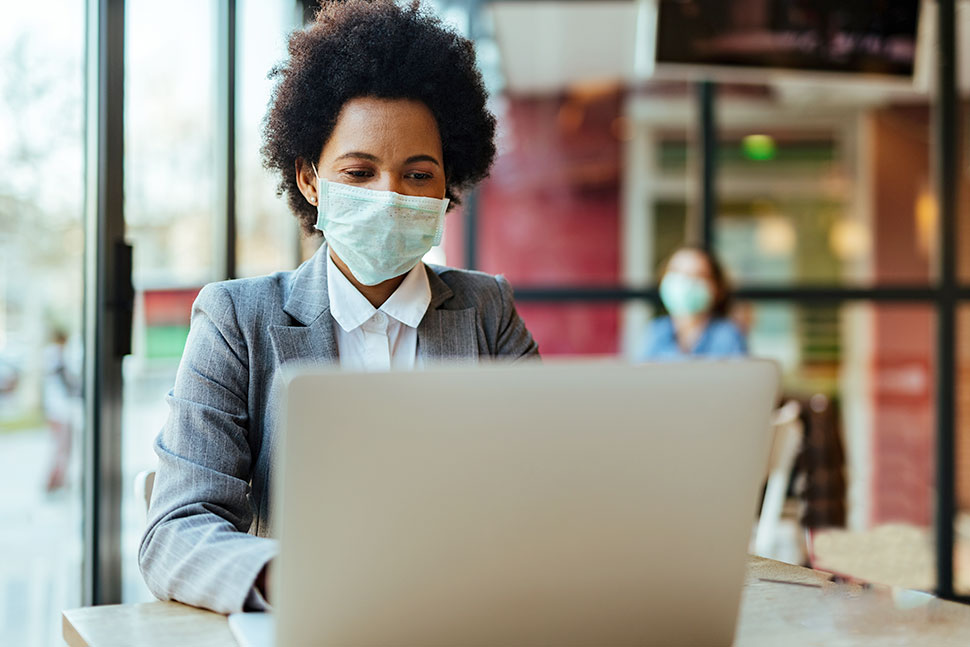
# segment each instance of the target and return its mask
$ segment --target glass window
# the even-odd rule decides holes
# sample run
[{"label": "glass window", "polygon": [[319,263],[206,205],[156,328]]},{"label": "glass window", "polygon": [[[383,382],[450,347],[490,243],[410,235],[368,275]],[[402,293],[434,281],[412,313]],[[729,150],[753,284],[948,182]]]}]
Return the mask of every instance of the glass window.
[{"label": "glass window", "polygon": [[[160,5],[144,0],[130,0],[126,5],[126,122],[125,179],[127,238],[134,247],[133,278],[136,296],[132,354],[124,360],[122,549],[123,553],[123,597],[126,602],[152,600],[137,566],[137,552],[145,521],[144,503],[134,498],[132,485],[138,472],[156,468],[153,441],[168,416],[164,397],[174,383],[174,375],[188,331],[191,304],[202,285],[216,278],[217,240],[222,214],[217,212],[216,135],[216,4],[181,0]],[[171,33],[181,33],[180,46],[173,48]]]},{"label": "glass window", "polygon": [[7,3],[0,26],[0,189],[0,520],[0,634],[5,645],[61,645],[60,611],[81,604],[81,456],[83,424],[82,379],[84,112],[85,3],[55,0],[40,7],[27,3]]},{"label": "glass window", "polygon": [[[222,159],[216,109],[219,68],[217,4],[182,0],[161,5],[143,0],[127,2],[126,193],[127,234],[134,247],[134,281],[137,293],[132,354],[124,362],[124,484],[132,484],[138,472],[155,469],[154,441],[168,415],[165,396],[174,384],[175,375],[188,333],[192,304],[203,284],[222,278],[218,264],[224,219],[216,162]],[[244,1],[237,4],[237,269],[241,276],[294,268],[299,252],[296,223],[281,199],[276,197],[274,180],[262,168],[259,154],[262,119],[271,88],[265,74],[283,56],[286,36],[299,16],[293,3],[282,0],[275,2]],[[137,552],[145,521],[144,504],[125,486],[123,521],[124,601],[152,600],[137,566]],[[183,35],[180,46],[173,51],[171,37],[175,31]]]},{"label": "glass window", "polygon": [[288,33],[297,26],[297,3],[281,0],[244,0],[237,4],[237,52],[236,165],[237,275],[241,277],[260,275],[294,268],[300,260],[299,226],[283,198],[276,195],[277,178],[263,168],[260,150],[262,143],[262,123],[274,84],[267,76],[270,69],[284,58]]}]

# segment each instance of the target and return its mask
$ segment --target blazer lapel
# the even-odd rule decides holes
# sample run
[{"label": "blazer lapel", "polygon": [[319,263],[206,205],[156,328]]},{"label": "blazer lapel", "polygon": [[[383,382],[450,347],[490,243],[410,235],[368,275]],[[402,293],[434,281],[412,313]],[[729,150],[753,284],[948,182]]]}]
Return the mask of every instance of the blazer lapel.
[{"label": "blazer lapel", "polygon": [[[272,325],[269,331],[279,364],[290,362],[318,362],[333,363],[339,358],[330,310],[327,282],[327,245],[323,244],[310,260],[295,271],[289,292],[282,309],[299,324],[294,326]],[[476,312],[474,308],[450,310],[440,306],[454,295],[452,291],[431,267],[426,267],[432,297],[427,312],[418,327],[418,356],[431,361],[458,358],[476,360],[479,354],[477,339]]]},{"label": "blazer lapel", "polygon": [[321,362],[328,363],[335,362],[338,358],[337,346],[335,341],[328,307],[320,317],[311,326],[288,326],[276,325],[270,326],[270,334],[279,364],[298,361],[303,362]]},{"label": "blazer lapel", "polygon": [[418,341],[417,354],[424,359],[433,361],[458,358],[474,360],[479,356],[478,350],[476,326],[476,312],[474,308],[454,310],[443,309],[439,307],[453,295],[452,291],[431,268],[426,267],[432,295],[428,310],[417,329]]},{"label": "blazer lapel", "polygon": [[282,309],[300,324],[295,326],[272,325],[269,331],[279,364],[296,361],[307,362],[335,362],[339,356],[333,331],[333,322],[330,311],[327,277],[327,246],[324,242],[312,258],[295,271],[289,292]]}]

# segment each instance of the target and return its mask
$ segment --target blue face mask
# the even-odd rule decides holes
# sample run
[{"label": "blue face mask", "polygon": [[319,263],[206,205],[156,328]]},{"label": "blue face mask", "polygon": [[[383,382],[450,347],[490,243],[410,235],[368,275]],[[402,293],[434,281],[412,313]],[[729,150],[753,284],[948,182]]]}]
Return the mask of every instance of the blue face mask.
[{"label": "blue face mask", "polygon": [[713,294],[706,282],[691,276],[675,272],[668,272],[660,283],[660,297],[667,311],[673,316],[692,316],[704,313],[709,309],[713,302]]},{"label": "blue face mask", "polygon": [[413,268],[430,249],[441,241],[448,200],[404,195],[388,191],[377,191],[320,179],[317,229],[322,230],[330,247],[361,284],[371,286],[401,275]]}]

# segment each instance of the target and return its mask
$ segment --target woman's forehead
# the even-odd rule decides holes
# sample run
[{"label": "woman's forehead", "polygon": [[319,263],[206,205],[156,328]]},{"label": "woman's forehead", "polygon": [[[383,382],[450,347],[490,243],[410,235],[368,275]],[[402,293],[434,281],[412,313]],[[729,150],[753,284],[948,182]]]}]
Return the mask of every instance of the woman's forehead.
[{"label": "woman's forehead", "polygon": [[712,278],[712,273],[711,268],[706,256],[701,251],[690,249],[682,249],[675,253],[671,258],[667,267],[667,271],[674,271],[697,276],[701,276]]},{"label": "woman's forehead", "polygon": [[416,155],[430,155],[441,161],[441,142],[437,124],[431,111],[421,102],[405,99],[381,99],[369,97],[351,99],[343,106],[333,131],[323,150],[323,158],[334,159],[349,152],[365,152],[379,158],[407,158]]}]

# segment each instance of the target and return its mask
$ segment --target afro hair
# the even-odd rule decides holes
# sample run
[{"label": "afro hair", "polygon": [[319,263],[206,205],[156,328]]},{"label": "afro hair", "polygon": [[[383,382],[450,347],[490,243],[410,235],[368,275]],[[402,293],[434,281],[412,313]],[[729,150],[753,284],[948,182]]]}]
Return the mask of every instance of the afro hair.
[{"label": "afro hair", "polygon": [[459,195],[486,176],[495,154],[495,119],[487,107],[487,93],[476,65],[473,43],[445,25],[416,0],[402,6],[393,0],[324,0],[312,23],[290,35],[287,59],[272,69],[269,76],[277,81],[264,122],[262,153],[265,167],[281,174],[277,194],[284,195],[306,234],[315,236],[316,208],[308,203],[297,188],[296,159],[316,160],[332,133],[344,103],[359,97],[418,100],[428,107],[436,120],[442,143],[447,198],[458,204]]}]

